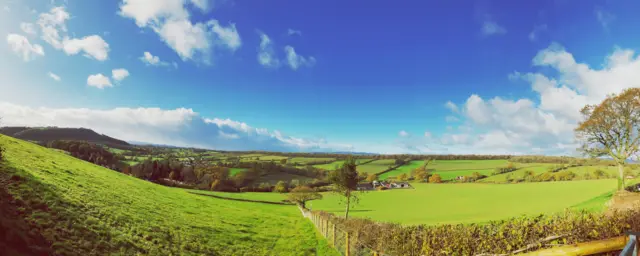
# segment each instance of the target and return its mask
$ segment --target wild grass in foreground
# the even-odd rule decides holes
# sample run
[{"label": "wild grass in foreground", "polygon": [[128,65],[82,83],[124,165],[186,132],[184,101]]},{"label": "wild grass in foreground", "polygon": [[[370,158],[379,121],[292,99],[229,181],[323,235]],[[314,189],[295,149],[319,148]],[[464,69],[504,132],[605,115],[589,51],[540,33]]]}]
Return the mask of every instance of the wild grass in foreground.
[{"label": "wild grass in foreground", "polygon": [[121,174],[30,143],[0,135],[0,144],[6,148],[5,160],[0,166],[0,251],[12,254],[97,255],[119,254],[124,255],[140,254],[163,255],[323,255],[332,253],[325,240],[319,238],[311,223],[302,217],[296,206],[269,205],[225,200],[191,194],[184,190],[161,186]]}]

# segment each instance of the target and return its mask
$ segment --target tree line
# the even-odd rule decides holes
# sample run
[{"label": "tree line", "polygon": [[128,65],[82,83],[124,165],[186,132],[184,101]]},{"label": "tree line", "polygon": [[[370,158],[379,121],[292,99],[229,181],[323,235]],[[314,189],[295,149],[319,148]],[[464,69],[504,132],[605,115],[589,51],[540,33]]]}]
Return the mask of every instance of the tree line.
[{"label": "tree line", "polygon": [[120,170],[124,167],[121,163],[122,157],[107,150],[102,146],[84,141],[56,140],[52,140],[43,145],[47,147],[63,150],[69,152],[74,157],[105,167],[116,170]]}]

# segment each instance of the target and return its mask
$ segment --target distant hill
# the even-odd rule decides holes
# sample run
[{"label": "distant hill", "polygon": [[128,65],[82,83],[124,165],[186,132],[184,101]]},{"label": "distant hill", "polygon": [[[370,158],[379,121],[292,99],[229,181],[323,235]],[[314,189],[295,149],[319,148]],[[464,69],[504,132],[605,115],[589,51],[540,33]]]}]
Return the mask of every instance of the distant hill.
[{"label": "distant hill", "polygon": [[90,129],[82,128],[70,128],[48,127],[0,127],[0,134],[2,134],[23,140],[36,141],[44,143],[55,140],[72,140],[85,141],[93,143],[102,144],[117,148],[128,148],[132,146],[128,142],[120,140],[101,134],[99,134]]}]

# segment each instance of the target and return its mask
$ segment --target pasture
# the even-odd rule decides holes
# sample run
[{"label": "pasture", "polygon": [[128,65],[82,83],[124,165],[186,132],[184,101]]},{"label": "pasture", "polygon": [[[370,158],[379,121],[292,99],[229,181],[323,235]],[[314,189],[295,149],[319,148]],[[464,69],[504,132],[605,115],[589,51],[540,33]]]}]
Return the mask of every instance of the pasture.
[{"label": "pasture", "polygon": [[395,165],[395,160],[393,159],[382,159],[380,160],[376,160],[372,162],[361,165],[358,165],[356,169],[358,172],[373,173],[373,174],[381,172]]},{"label": "pasture", "polygon": [[[4,182],[0,196],[3,211],[16,212],[20,209],[21,215],[0,215],[0,223],[3,229],[11,230],[18,240],[28,236],[30,246],[53,244],[48,254],[71,255],[147,254],[160,255],[180,254],[195,255],[320,255],[335,253],[328,246],[326,241],[318,236],[312,224],[301,216],[299,210],[294,206],[273,205],[225,200],[191,194],[184,190],[161,186],[85,162],[59,152],[5,136],[0,135],[0,144],[6,148],[5,155],[6,161],[0,165],[0,180]],[[16,206],[10,198],[18,199],[20,204]]]},{"label": "pasture", "polygon": [[410,176],[412,170],[416,169],[424,164],[424,161],[420,160],[415,160],[417,161],[412,161],[389,172],[379,175],[378,178],[380,180],[384,180],[389,178],[393,178],[397,177],[402,174],[405,173]]},{"label": "pasture", "polygon": [[294,164],[303,164],[305,165],[309,163],[329,161],[335,161],[335,158],[317,157],[296,157],[289,159],[289,161],[287,162]]},{"label": "pasture", "polygon": [[[602,208],[607,198],[594,199],[614,190],[616,186],[616,180],[598,180],[509,184],[482,184],[476,183],[454,184],[445,184],[413,183],[414,189],[397,189],[382,191],[372,191],[359,194],[360,202],[353,207],[350,216],[404,224],[429,224],[427,225],[466,223],[480,223],[525,215],[548,214],[560,212],[567,208],[595,210]],[[311,202],[313,209],[328,211],[339,215],[344,213],[344,207],[339,196],[331,193],[326,193],[324,199]]]}]

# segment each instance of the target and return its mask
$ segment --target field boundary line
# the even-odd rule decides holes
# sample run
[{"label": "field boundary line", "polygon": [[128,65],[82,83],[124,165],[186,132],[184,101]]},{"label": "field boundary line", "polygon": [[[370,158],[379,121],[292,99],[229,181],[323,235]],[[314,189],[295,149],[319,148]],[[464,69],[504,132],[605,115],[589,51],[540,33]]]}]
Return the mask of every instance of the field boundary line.
[{"label": "field boundary line", "polygon": [[225,197],[214,195],[188,191],[188,193],[197,195],[204,196],[212,197],[225,200],[239,201],[246,202],[261,203],[266,204],[285,205],[294,205],[293,203],[277,202],[268,201],[256,200],[245,199],[235,198]]}]

